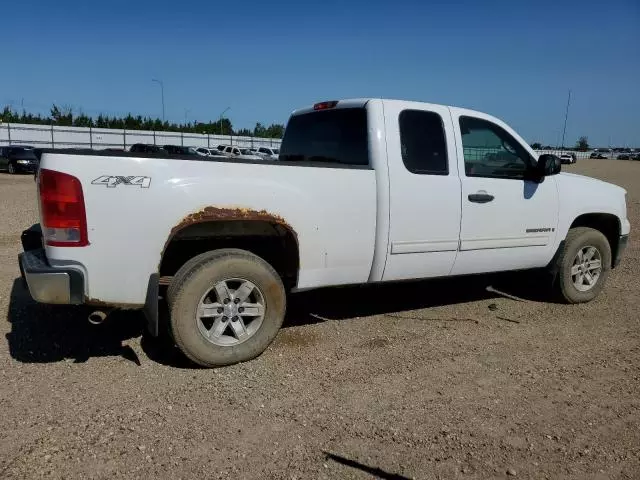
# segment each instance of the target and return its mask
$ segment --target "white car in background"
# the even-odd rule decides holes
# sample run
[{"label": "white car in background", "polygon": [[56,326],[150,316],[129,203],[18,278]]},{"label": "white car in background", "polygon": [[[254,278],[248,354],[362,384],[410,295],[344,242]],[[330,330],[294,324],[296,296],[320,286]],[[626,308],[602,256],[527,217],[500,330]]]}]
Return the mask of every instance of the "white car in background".
[{"label": "white car in background", "polygon": [[204,147],[195,147],[194,149],[197,154],[201,156],[209,156],[210,154],[209,150]]},{"label": "white car in background", "polygon": [[561,153],[559,156],[560,159],[562,164],[571,164],[576,163],[577,160],[575,154],[571,153]]},{"label": "white car in background", "polygon": [[223,152],[226,156],[238,159],[247,160],[264,160],[264,157],[257,155],[248,148],[244,148],[238,147],[226,146]]},{"label": "white car in background", "polygon": [[215,148],[202,147],[198,147],[194,150],[200,155],[210,157],[225,157],[225,156],[222,152]]},{"label": "white car in background", "polygon": [[278,160],[279,156],[279,149],[270,147],[255,147],[251,149],[256,154],[272,160]]}]

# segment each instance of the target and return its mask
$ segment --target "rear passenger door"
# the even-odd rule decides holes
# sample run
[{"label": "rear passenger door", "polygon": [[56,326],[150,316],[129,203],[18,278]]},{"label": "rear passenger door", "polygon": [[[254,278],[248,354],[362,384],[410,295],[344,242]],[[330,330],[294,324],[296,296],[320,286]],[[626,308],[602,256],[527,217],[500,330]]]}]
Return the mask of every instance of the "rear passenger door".
[{"label": "rear passenger door", "polygon": [[389,249],[383,277],[384,281],[401,279],[434,277],[448,275],[452,269],[458,249],[461,211],[461,187],[458,172],[454,135],[450,113],[447,107],[417,103],[389,101],[384,103],[384,109],[390,189],[390,216]]}]

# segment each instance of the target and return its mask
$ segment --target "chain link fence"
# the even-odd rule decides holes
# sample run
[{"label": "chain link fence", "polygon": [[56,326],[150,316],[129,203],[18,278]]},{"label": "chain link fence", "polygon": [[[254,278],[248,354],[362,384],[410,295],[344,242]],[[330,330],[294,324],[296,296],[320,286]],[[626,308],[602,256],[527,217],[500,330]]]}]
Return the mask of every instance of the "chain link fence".
[{"label": "chain link fence", "polygon": [[164,131],[127,130],[83,127],[63,127],[51,125],[38,125],[1,123],[0,128],[0,145],[27,145],[40,148],[72,148],[115,149],[128,150],[133,144],[173,145],[214,148],[221,144],[245,147],[279,147],[281,139],[226,135],[217,135]]}]

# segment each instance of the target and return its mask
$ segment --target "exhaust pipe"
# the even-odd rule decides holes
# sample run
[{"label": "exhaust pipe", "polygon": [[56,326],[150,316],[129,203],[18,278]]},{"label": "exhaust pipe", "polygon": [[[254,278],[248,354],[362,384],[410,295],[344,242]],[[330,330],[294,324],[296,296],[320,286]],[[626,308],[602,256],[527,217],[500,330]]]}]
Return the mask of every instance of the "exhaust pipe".
[{"label": "exhaust pipe", "polygon": [[95,311],[89,315],[88,318],[89,323],[93,325],[99,325],[103,323],[106,319],[108,314],[102,311]]}]

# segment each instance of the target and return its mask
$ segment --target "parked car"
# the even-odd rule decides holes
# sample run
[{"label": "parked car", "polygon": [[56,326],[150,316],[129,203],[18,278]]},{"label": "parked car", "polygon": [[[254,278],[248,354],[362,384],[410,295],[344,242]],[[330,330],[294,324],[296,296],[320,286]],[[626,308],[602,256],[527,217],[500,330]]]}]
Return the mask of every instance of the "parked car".
[{"label": "parked car", "polygon": [[5,169],[9,174],[24,173],[33,173],[37,170],[39,161],[33,147],[29,146],[4,146],[0,148],[0,169]]},{"label": "parked car", "polygon": [[561,163],[566,164],[571,164],[576,163],[577,159],[575,153],[561,153],[559,156]]},{"label": "parked car", "polygon": [[610,152],[605,150],[596,150],[591,153],[590,158],[593,159],[608,159],[610,156]]},{"label": "parked car", "polygon": [[225,158],[226,156],[220,151],[216,148],[200,147],[198,147],[194,149],[198,154],[209,157],[216,157]]},{"label": "parked car", "polygon": [[631,153],[627,152],[623,153],[621,153],[615,157],[617,158],[615,159],[622,160],[629,160],[631,159],[633,155]]},{"label": "parked car", "polygon": [[264,157],[255,154],[248,148],[244,148],[228,146],[224,149],[224,154],[230,157],[238,159],[247,160],[264,160]]},{"label": "parked car", "polygon": [[164,152],[164,148],[158,145],[137,143],[131,146],[129,152],[149,153],[160,153]]},{"label": "parked car", "polygon": [[163,148],[167,153],[178,155],[199,155],[193,147],[173,145],[164,145]]},{"label": "parked car", "polygon": [[274,160],[277,160],[279,156],[279,150],[278,148],[266,147],[256,147],[251,150],[253,150],[255,154]]},{"label": "parked car", "polygon": [[[546,269],[555,294],[569,304],[592,301],[603,290],[610,270],[620,263],[630,231],[624,188],[577,174],[562,174],[559,157],[534,152],[522,137],[501,120],[482,112],[441,105],[374,98],[323,102],[293,112],[288,121],[278,162],[193,161],[159,157],[153,162],[139,162],[134,157],[84,153],[42,154],[38,188],[41,231],[25,230],[23,248],[18,260],[32,298],[42,303],[94,305],[101,315],[110,307],[144,310],[151,335],[158,335],[159,309],[166,301],[168,322],[175,344],[193,361],[208,368],[254,359],[272,343],[284,319],[288,292],[340,285],[371,283],[529,269]],[[483,156],[473,153],[480,143],[508,153],[501,162],[486,163]]]},{"label": "parked car", "polygon": [[196,154],[203,156],[208,156],[210,155],[210,151],[207,148],[203,147],[194,147],[194,150]]}]

